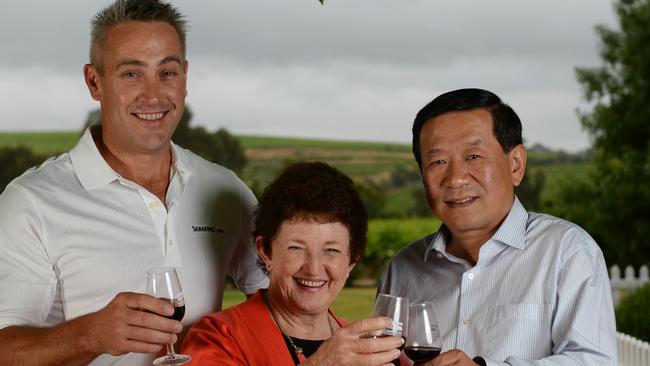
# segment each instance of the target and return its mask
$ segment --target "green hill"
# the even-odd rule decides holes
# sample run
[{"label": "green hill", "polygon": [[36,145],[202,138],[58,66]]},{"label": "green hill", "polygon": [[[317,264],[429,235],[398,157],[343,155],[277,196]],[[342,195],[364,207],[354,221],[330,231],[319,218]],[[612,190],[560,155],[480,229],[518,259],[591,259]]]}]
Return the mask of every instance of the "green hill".
[{"label": "green hill", "polygon": [[[370,214],[375,216],[388,217],[401,217],[412,216],[419,206],[422,211],[423,201],[419,173],[408,144],[355,141],[343,141],[242,135],[238,136],[248,158],[248,162],[241,177],[259,193],[282,168],[291,162],[306,160],[318,160],[330,163],[349,175],[356,181],[364,184],[363,190],[367,200],[376,203],[379,207]],[[552,200],[557,182],[571,175],[583,174],[588,157],[587,153],[573,154],[549,150],[538,145],[533,147],[529,153],[529,176],[542,171],[545,177],[545,183],[541,195],[543,200]],[[36,153],[47,155],[53,155],[66,151],[74,146],[79,137],[79,132],[0,132],[0,147],[24,145],[30,148]]]}]

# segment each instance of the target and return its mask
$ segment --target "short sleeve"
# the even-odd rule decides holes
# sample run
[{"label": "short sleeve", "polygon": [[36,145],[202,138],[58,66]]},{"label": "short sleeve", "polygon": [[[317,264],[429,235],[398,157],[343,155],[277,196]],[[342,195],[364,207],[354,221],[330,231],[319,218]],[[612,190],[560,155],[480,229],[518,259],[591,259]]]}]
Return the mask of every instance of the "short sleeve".
[{"label": "short sleeve", "polygon": [[41,219],[34,202],[28,191],[17,185],[11,183],[0,197],[0,295],[0,328],[16,325],[28,325],[39,326],[44,325],[54,301],[56,289],[56,276],[44,246],[45,236]]},{"label": "short sleeve", "polygon": [[231,259],[229,272],[235,283],[240,290],[246,294],[251,294],[255,292],[259,289],[268,287],[268,278],[258,263],[258,255],[253,241],[252,234],[254,223],[253,213],[257,205],[257,201],[253,193],[248,187],[241,183],[240,188],[241,207],[240,214],[240,231],[236,249]]}]

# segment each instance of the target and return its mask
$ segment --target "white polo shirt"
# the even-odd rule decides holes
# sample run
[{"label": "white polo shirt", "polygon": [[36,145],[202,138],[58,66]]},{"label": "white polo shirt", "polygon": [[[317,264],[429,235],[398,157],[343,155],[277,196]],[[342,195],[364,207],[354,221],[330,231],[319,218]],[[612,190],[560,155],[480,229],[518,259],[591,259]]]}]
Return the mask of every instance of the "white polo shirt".
[{"label": "white polo shirt", "polygon": [[[102,309],[119,291],[145,292],[145,271],[156,266],[173,266],[177,268],[186,304],[186,312],[182,323],[189,325],[203,315],[220,309],[225,276],[231,276],[241,291],[250,293],[267,286],[268,280],[256,263],[257,256],[251,238],[252,220],[251,213],[256,201],[251,191],[230,170],[209,162],[186,150],[172,144],[172,172],[165,203],[135,183],[121,177],[106,163],[97,149],[89,129],[72,150],[29,170],[9,184],[0,198],[0,329],[12,325],[50,326]],[[122,357],[100,356],[91,365],[150,365],[153,359],[150,355],[130,354]]]}]

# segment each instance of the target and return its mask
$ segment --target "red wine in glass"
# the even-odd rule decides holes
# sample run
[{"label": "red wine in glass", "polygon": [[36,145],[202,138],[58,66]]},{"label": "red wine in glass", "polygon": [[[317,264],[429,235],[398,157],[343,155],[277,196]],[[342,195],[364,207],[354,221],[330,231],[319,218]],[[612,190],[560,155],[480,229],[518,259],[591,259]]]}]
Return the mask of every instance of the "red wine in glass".
[{"label": "red wine in glass", "polygon": [[440,347],[418,346],[408,346],[403,350],[408,358],[415,362],[425,362],[431,360],[439,355],[441,351]]},{"label": "red wine in glass", "polygon": [[435,314],[433,302],[425,302],[423,303],[409,304],[409,311],[408,328],[406,334],[406,342],[404,352],[408,358],[416,363],[428,361],[438,356],[441,351],[441,339]]},{"label": "red wine in glass", "polygon": [[185,305],[181,305],[183,306],[177,306],[174,308],[174,312],[172,316],[168,317],[169,318],[177,321],[181,321],[183,319],[185,312]]},{"label": "red wine in glass", "polygon": [[[160,267],[147,271],[147,293],[153,296],[170,302],[174,307],[174,313],[168,318],[180,321],[184,317],[185,311],[185,305],[179,279],[175,269],[172,267]],[[153,364],[157,366],[160,365],[181,365],[191,361],[191,356],[179,354],[174,353],[173,344],[167,344],[167,354],[154,360]]]}]

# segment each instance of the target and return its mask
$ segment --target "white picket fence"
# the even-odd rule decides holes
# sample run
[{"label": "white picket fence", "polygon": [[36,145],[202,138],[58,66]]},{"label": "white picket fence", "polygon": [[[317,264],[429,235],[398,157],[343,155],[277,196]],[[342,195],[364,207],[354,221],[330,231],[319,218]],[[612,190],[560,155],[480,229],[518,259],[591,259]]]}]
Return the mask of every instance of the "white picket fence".
[{"label": "white picket fence", "polygon": [[618,357],[618,366],[650,366],[650,343],[645,342],[623,333],[617,333]]},{"label": "white picket fence", "polygon": [[632,292],[637,288],[642,286],[646,283],[650,281],[649,276],[649,271],[647,266],[641,266],[638,279],[635,276],[635,272],[633,267],[628,265],[625,269],[625,276],[621,278],[621,271],[618,265],[613,265],[610,269],[610,280],[612,291],[612,297],[614,306],[618,306],[622,297]]},{"label": "white picket fence", "polygon": [[[610,280],[612,292],[612,297],[615,307],[619,304],[622,298],[650,281],[648,267],[643,265],[639,271],[639,276],[635,278],[635,272],[633,267],[629,266],[626,267],[624,277],[621,277],[621,271],[619,266],[615,265],[610,268]],[[623,333],[617,333],[618,357],[619,366],[650,366],[650,343],[645,342]]]}]

